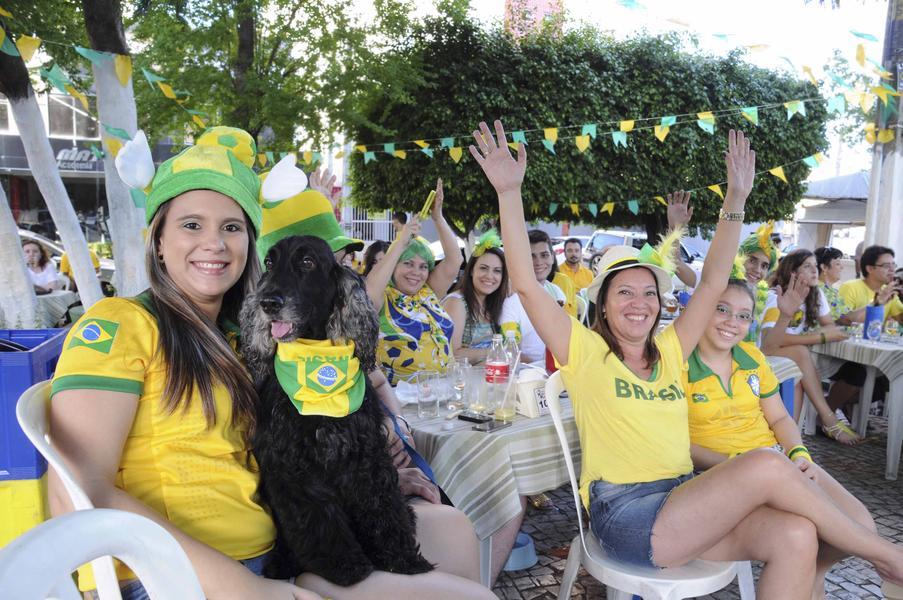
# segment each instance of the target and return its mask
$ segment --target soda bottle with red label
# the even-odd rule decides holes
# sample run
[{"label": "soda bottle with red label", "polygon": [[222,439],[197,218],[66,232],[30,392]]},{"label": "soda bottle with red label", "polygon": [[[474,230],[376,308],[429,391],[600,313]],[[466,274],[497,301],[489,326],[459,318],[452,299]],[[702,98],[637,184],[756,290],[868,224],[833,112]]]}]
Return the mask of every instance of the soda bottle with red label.
[{"label": "soda bottle with red label", "polygon": [[501,404],[507,387],[509,374],[509,359],[502,342],[502,337],[499,333],[492,336],[492,344],[485,363],[485,382],[487,390],[487,411],[491,412]]}]

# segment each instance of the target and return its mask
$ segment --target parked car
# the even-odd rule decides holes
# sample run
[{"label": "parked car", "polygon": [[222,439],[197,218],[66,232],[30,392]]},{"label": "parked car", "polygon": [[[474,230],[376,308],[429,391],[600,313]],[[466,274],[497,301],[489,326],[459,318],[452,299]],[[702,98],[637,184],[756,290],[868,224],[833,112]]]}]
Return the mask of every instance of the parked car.
[{"label": "parked car", "polygon": [[[58,267],[65,250],[61,243],[53,241],[37,233],[19,228],[18,232],[21,242],[30,241],[35,242],[45,248],[52,259]],[[115,262],[107,258],[99,258],[100,266],[100,273],[99,277],[105,292],[112,289],[112,281],[115,271]]]},{"label": "parked car", "polygon": [[[647,236],[645,232],[613,230],[597,230],[592,235],[589,242],[585,245],[583,253],[583,262],[596,273],[593,262],[598,263],[599,258],[606,249],[612,246],[629,244],[638,249],[642,248],[647,241]],[[704,256],[690,249],[681,242],[680,247],[680,259],[689,265],[697,273],[701,272]],[[674,277],[675,287],[681,288],[685,287]]]}]

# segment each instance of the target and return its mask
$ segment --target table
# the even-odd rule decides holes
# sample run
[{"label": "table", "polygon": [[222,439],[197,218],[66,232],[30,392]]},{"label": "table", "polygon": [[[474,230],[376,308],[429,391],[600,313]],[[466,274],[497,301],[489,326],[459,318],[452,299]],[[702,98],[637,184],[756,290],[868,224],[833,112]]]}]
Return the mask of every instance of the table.
[{"label": "table", "polygon": [[896,480],[898,474],[903,438],[903,346],[893,343],[864,341],[860,339],[848,339],[843,341],[815,345],[811,347],[816,359],[816,365],[820,373],[834,372],[845,360],[865,365],[867,376],[861,395],[861,399],[854,418],[854,424],[859,435],[865,435],[875,378],[878,370],[888,378],[890,385],[885,404],[888,423],[885,478],[889,480]]},{"label": "table", "polygon": [[[446,492],[455,505],[470,518],[481,544],[481,578],[487,584],[490,571],[491,535],[521,512],[520,496],[536,494],[558,488],[570,480],[551,417],[547,415],[532,419],[517,415],[509,428],[489,433],[471,431],[472,423],[456,419],[447,420],[442,416],[431,419],[410,418],[418,450],[431,465],[437,482]],[[563,421],[577,471],[580,464],[579,440],[570,401],[562,397]],[[449,423],[452,429],[444,429]]]},{"label": "table", "polygon": [[[74,292],[65,290],[55,290],[47,294],[37,296],[35,320],[35,328],[52,328],[66,314],[68,307],[78,299],[78,295]],[[0,309],[0,327],[10,328],[14,328],[14,324],[5,322],[4,316]]]}]

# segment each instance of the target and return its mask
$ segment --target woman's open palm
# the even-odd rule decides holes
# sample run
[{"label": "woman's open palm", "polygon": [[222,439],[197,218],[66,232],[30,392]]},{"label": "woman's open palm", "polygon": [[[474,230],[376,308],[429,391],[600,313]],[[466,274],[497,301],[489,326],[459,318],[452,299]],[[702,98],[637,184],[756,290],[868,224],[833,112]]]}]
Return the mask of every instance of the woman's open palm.
[{"label": "woman's open palm", "polygon": [[474,138],[477,146],[471,145],[469,151],[499,195],[509,191],[519,190],[524,178],[526,166],[526,151],[523,143],[518,145],[517,160],[512,156],[508,148],[505,132],[500,119],[494,122],[496,133],[494,137],[485,122],[479,123],[480,131],[473,131]]}]

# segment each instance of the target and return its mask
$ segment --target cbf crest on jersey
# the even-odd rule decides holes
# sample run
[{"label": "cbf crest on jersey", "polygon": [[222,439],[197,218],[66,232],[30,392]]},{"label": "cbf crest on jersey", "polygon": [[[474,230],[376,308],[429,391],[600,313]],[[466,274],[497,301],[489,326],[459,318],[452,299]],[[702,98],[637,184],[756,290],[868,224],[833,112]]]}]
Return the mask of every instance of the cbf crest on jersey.
[{"label": "cbf crest on jersey", "polygon": [[96,318],[88,319],[81,323],[76,331],[72,336],[68,348],[72,348],[83,346],[104,354],[108,354],[111,348],[118,330],[119,324],[115,322]]},{"label": "cbf crest on jersey", "polygon": [[750,388],[754,395],[758,397],[760,394],[760,380],[757,374],[752,374],[748,377],[747,382]]}]

